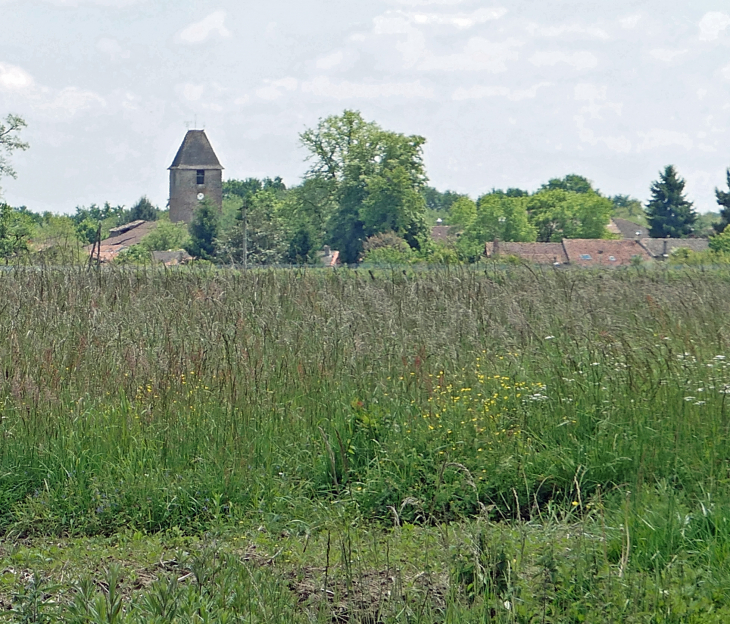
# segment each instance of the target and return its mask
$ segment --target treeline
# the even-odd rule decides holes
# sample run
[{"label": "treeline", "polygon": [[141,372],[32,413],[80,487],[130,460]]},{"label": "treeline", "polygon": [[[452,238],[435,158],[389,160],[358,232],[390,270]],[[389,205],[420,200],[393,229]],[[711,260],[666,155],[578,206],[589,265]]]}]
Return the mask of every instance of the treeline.
[{"label": "treeline", "polygon": [[[550,180],[534,192],[513,188],[489,192],[476,199],[451,191],[442,192],[429,186],[423,159],[424,137],[388,131],[364,119],[358,111],[346,111],[341,115],[328,117],[300,135],[300,141],[308,153],[309,168],[300,184],[288,188],[280,177],[225,181],[222,212],[206,201],[201,202],[189,227],[169,223],[168,215],[143,196],[131,209],[108,204],[78,207],[72,216],[33,213],[24,208],[14,209],[5,206],[0,214],[0,257],[8,258],[30,249],[53,258],[59,249],[80,249],[113,228],[135,220],[160,221],[159,225],[142,243],[124,253],[119,261],[146,262],[152,251],[184,248],[194,257],[222,264],[315,264],[324,246],[339,251],[342,263],[393,261],[473,262],[482,256],[485,242],[494,240],[551,242],[569,238],[609,238],[609,219],[620,217],[648,227],[653,237],[691,237],[723,232],[730,220],[730,170],[728,174],[728,191],[716,190],[720,214],[698,215],[684,192],[685,183],[672,165],[665,168],[651,187],[651,199],[646,205],[626,195],[606,197],[585,177],[574,174]],[[437,224],[449,225],[449,235],[434,242],[430,229]]]}]

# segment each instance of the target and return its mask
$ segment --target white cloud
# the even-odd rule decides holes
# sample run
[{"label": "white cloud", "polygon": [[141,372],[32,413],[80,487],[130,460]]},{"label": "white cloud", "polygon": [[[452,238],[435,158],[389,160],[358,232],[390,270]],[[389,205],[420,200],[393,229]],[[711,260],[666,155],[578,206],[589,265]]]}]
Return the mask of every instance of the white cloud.
[{"label": "white cloud", "polygon": [[425,54],[427,49],[425,36],[416,28],[411,23],[402,13],[397,13],[389,12],[384,15],[378,16],[374,19],[374,26],[373,33],[376,35],[406,35],[405,39],[398,42],[396,48],[402,55],[406,67],[411,67],[417,63]]},{"label": "white cloud", "polygon": [[109,56],[112,61],[117,61],[130,58],[131,54],[129,50],[122,48],[122,47],[117,40],[110,38],[102,38],[97,42],[96,49]]},{"label": "white cloud", "polygon": [[333,69],[342,63],[344,59],[344,54],[342,51],[338,51],[326,56],[321,58],[317,60],[316,65],[317,69],[326,70]]},{"label": "white cloud", "polygon": [[[457,65],[474,65],[473,61],[464,57],[459,58],[443,57],[428,60],[426,37],[419,27],[431,25],[449,25],[461,29],[467,29],[490,20],[498,19],[507,13],[506,9],[499,8],[480,9],[472,13],[444,14],[426,13],[409,13],[401,11],[389,11],[374,18],[373,35],[398,35],[405,36],[396,44],[396,48],[401,54],[406,68],[412,67],[427,58],[425,69],[438,68],[444,63],[450,69]],[[479,39],[472,39],[467,46],[479,46]],[[353,36],[350,40],[362,40],[362,37]],[[482,53],[478,50],[472,50],[478,56]],[[467,50],[467,56],[471,51]]]},{"label": "white cloud", "polygon": [[299,85],[299,81],[291,77],[286,77],[286,78],[275,80],[266,80],[266,85],[256,90],[256,95],[263,100],[272,101],[279,99],[285,91],[295,91]]},{"label": "white cloud", "polygon": [[681,132],[662,129],[653,129],[647,132],[639,132],[638,134],[643,140],[637,149],[639,152],[646,151],[661,147],[666,147],[676,145],[689,149],[693,148],[693,142],[689,135]]},{"label": "white cloud", "polygon": [[199,22],[191,24],[182,31],[179,36],[182,41],[190,44],[201,43],[208,39],[213,33],[223,38],[228,37],[232,35],[225,25],[226,12],[221,10],[212,13]]},{"label": "white cloud", "polygon": [[456,101],[475,99],[482,99],[494,97],[505,97],[510,100],[514,101],[518,101],[526,99],[534,99],[537,95],[539,88],[552,86],[550,82],[541,82],[527,89],[515,90],[502,86],[476,86],[469,88],[458,88],[451,98]]},{"label": "white cloud", "polygon": [[563,38],[567,35],[571,34],[586,35],[590,37],[605,40],[610,38],[607,32],[599,28],[590,26],[585,26],[578,24],[566,24],[558,26],[541,26],[535,23],[527,25],[527,31],[534,36],[557,37]]},{"label": "white cloud", "polygon": [[574,91],[574,97],[576,101],[587,103],[580,110],[581,115],[589,114],[591,118],[598,119],[602,119],[602,111],[607,110],[621,116],[624,103],[612,102],[608,101],[607,93],[609,88],[605,85],[597,85],[589,83],[582,83],[575,86]]},{"label": "white cloud", "polygon": [[72,116],[82,111],[95,107],[106,107],[106,100],[94,92],[81,89],[74,87],[68,87],[63,89],[40,105],[39,108]]},{"label": "white cloud", "polygon": [[[144,0],[44,0],[46,3],[63,7],[76,7],[86,5],[114,7],[122,7],[134,5],[146,1]],[[0,0],[0,5],[5,4],[10,4],[22,1],[26,2],[28,0]]]},{"label": "white cloud", "polygon": [[634,15],[628,16],[623,18],[619,20],[621,27],[625,29],[634,29],[642,19],[642,15]]},{"label": "white cloud", "polygon": [[576,69],[588,69],[596,67],[598,63],[597,57],[591,53],[586,51],[571,53],[573,54],[559,51],[544,51],[535,53],[529,60],[534,65],[539,67],[548,66],[553,66],[559,63],[565,63],[572,66]]},{"label": "white cloud", "polygon": [[23,98],[26,107],[52,114],[59,113],[64,120],[81,111],[96,107],[106,107],[107,103],[105,99],[96,93],[73,86],[67,87],[60,90],[48,88],[37,84],[31,75],[21,68],[10,64],[0,63],[0,91],[13,92]]},{"label": "white cloud", "polygon": [[408,16],[415,24],[422,25],[449,25],[461,29],[467,29],[479,24],[489,21],[499,19],[507,13],[507,9],[499,7],[500,8],[483,8],[469,14],[463,13],[456,14],[416,13]]},{"label": "white cloud", "polygon": [[719,12],[707,12],[702,18],[699,23],[700,35],[700,40],[705,41],[709,41],[716,40],[723,31],[730,26],[730,14]]},{"label": "white cloud", "polygon": [[[724,78],[730,80],[730,65],[728,65],[723,68],[720,71]],[[1,79],[0,77],[0,81],[1,83]]]},{"label": "white cloud", "polygon": [[423,86],[420,81],[398,83],[394,82],[380,83],[359,82],[359,83],[345,81],[338,83],[333,83],[328,77],[320,76],[310,81],[302,83],[301,88],[302,92],[309,93],[316,96],[337,99],[373,99],[390,97],[413,98],[430,98],[434,96],[433,89]]},{"label": "white cloud", "polygon": [[500,42],[492,42],[480,37],[474,37],[468,41],[464,48],[463,52],[451,55],[426,57],[418,68],[424,70],[455,71],[488,71],[494,73],[506,72],[508,61],[516,61],[519,57],[518,48],[522,46],[523,42],[513,39]]},{"label": "white cloud", "polygon": [[182,85],[181,90],[183,97],[187,100],[193,102],[200,100],[204,93],[205,89],[205,85],[201,84],[185,83],[187,84]]},{"label": "white cloud", "polygon": [[11,91],[20,91],[33,87],[34,83],[33,77],[21,68],[10,64],[0,63],[0,89]]},{"label": "white cloud", "polygon": [[619,153],[627,153],[631,152],[633,146],[631,141],[626,136],[597,136],[594,131],[586,126],[585,119],[581,114],[575,117],[579,138],[582,142],[594,145],[601,143],[606,146],[609,150]]},{"label": "white cloud", "polygon": [[659,49],[655,49],[650,51],[650,55],[655,58],[661,61],[666,62],[670,62],[677,57],[687,53],[689,51],[686,49],[681,50]]},{"label": "white cloud", "polygon": [[394,0],[399,4],[410,6],[430,6],[435,5],[448,6],[452,6],[462,4],[467,0]]}]

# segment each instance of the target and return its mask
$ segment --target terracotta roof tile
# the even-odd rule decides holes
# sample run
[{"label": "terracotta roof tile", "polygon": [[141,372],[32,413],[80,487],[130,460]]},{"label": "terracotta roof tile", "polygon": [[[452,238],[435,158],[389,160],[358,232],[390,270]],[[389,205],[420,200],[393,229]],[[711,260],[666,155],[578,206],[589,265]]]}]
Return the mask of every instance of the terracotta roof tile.
[{"label": "terracotta roof tile", "polygon": [[633,257],[637,256],[643,260],[652,260],[649,254],[636,240],[570,239],[563,239],[563,246],[570,263],[579,266],[601,266],[610,267],[630,265]]},{"label": "terracotta roof tile", "polygon": [[502,242],[500,241],[496,243],[490,242],[486,243],[486,256],[490,257],[498,255],[507,256],[516,256],[523,259],[528,262],[539,264],[548,264],[552,265],[556,263],[565,264],[568,260],[561,243],[536,243]]}]

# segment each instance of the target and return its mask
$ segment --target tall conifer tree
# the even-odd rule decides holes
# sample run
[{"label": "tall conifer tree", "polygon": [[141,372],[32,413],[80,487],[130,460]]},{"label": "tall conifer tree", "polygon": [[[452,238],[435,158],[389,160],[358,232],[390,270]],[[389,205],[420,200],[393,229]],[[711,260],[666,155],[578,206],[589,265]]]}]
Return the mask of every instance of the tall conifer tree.
[{"label": "tall conifer tree", "polygon": [[[717,233],[722,233],[729,224],[730,226],[730,192],[722,191],[716,188],[715,192],[718,204],[721,208],[720,215],[720,221],[713,226]],[[726,172],[728,188],[730,189],[730,167]]]},{"label": "tall conifer tree", "polygon": [[692,235],[694,223],[697,219],[697,214],[694,210],[692,202],[688,201],[684,194],[685,181],[678,174],[674,166],[669,164],[660,175],[660,179],[652,183],[651,189],[652,199],[647,203],[646,212],[649,225],[650,236],[654,238],[684,238]]}]

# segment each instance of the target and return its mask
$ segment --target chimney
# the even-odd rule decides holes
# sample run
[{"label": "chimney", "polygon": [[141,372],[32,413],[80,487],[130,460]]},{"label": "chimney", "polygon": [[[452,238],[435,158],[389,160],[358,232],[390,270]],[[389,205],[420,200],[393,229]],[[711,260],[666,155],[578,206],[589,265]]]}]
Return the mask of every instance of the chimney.
[{"label": "chimney", "polygon": [[663,244],[663,258],[665,258],[665,260],[668,256],[668,243],[667,239],[664,239]]},{"label": "chimney", "polygon": [[498,257],[499,253],[499,240],[496,236],[493,242],[493,255]]}]

